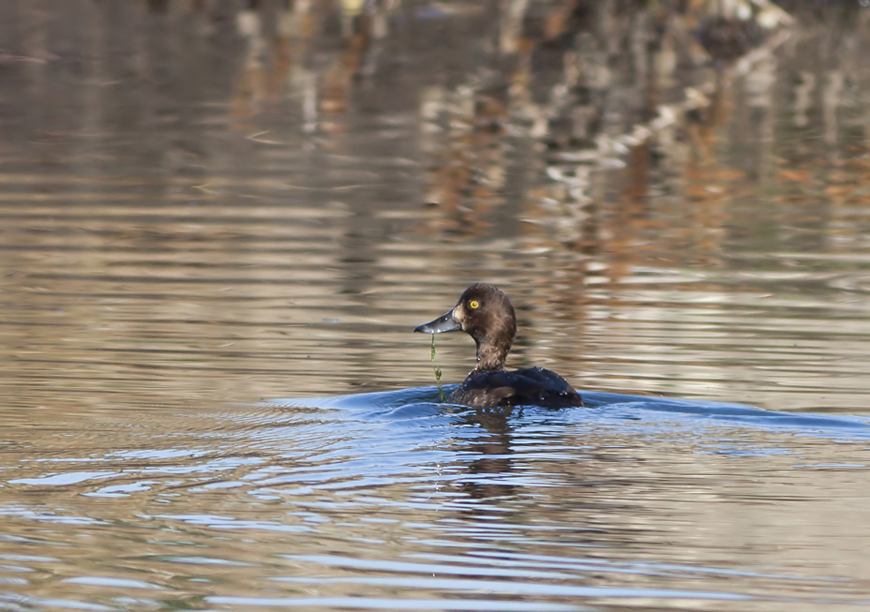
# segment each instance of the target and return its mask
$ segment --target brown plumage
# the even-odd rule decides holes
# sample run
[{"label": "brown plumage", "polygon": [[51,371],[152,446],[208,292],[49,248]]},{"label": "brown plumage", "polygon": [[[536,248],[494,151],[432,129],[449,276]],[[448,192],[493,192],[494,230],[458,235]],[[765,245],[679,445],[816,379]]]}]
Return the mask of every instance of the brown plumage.
[{"label": "brown plumage", "polygon": [[552,371],[536,367],[510,371],[504,370],[505,361],[516,335],[516,316],[513,306],[507,296],[493,285],[473,284],[465,290],[452,310],[431,322],[418,326],[414,331],[434,334],[461,330],[469,334],[475,341],[477,348],[477,365],[449,398],[450,402],[480,408],[499,406],[532,405],[554,408],[582,406],[581,396],[564,379]]}]

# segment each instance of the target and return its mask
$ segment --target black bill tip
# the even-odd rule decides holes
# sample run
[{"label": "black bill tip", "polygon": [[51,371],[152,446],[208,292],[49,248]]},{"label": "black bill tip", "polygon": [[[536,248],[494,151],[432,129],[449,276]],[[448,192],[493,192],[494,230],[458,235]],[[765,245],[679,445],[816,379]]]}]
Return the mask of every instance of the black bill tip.
[{"label": "black bill tip", "polygon": [[434,334],[456,331],[462,330],[460,323],[453,318],[453,309],[440,317],[427,323],[418,326],[413,330],[416,332]]}]

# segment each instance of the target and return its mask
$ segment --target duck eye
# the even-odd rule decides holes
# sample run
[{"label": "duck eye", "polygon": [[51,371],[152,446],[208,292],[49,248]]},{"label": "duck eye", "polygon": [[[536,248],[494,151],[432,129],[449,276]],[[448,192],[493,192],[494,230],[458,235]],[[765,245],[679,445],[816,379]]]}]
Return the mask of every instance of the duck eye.
[{"label": "duck eye", "polygon": [[472,309],[477,309],[479,306],[480,305],[478,301],[474,300],[473,300],[469,302],[469,307]]}]

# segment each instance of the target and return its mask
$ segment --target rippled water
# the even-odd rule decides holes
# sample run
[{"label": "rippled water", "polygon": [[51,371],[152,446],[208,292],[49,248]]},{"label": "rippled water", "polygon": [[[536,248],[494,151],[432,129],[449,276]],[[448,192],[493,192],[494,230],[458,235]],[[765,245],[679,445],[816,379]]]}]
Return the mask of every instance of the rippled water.
[{"label": "rippled water", "polygon": [[532,407],[507,415],[449,408],[437,403],[438,390],[429,387],[404,391],[221,407],[199,411],[164,411],[161,418],[69,432],[43,426],[43,440],[17,441],[3,455],[18,459],[5,470],[3,557],[7,606],[24,608],[79,607],[86,602],[107,608],[200,607],[225,609],[268,606],[365,609],[558,610],[630,606],[719,608],[728,603],[797,610],[867,601],[863,555],[866,461],[870,416],[809,416],[733,405],[588,393],[586,408],[552,412]]},{"label": "rippled water", "polygon": [[[698,15],[612,2],[377,3],[263,2],[253,11],[233,1],[120,3],[0,2],[0,393],[0,610],[250,609],[581,610],[845,610],[870,604],[867,372],[870,368],[870,215],[867,108],[870,13],[850,4],[788,5],[796,20],[737,62],[711,64],[697,42]],[[583,391],[586,408],[481,413],[439,403],[428,339],[410,330],[449,309],[464,286],[478,280],[500,285],[517,305],[521,328],[509,365],[546,365]],[[436,364],[448,391],[473,366],[473,342],[456,334],[437,338]]]}]

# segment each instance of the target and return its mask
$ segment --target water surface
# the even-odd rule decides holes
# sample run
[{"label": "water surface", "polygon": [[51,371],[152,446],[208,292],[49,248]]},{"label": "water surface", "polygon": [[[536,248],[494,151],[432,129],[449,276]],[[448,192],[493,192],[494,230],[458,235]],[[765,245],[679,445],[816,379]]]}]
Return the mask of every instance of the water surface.
[{"label": "water surface", "polygon": [[[870,368],[870,209],[867,188],[868,14],[856,5],[787,5],[795,19],[737,62],[711,61],[696,41],[703,14],[602,3],[426,3],[291,3],[191,2],[107,3],[60,0],[0,5],[0,304],[0,425],[0,607],[11,610],[248,609],[591,610],[845,610],[870,604],[867,374]],[[521,328],[509,365],[550,367],[584,392],[585,408],[481,413],[440,404],[427,338],[410,330],[447,310],[467,284],[496,283],[515,300]],[[473,366],[472,340],[455,333],[438,337],[436,362],[449,389]]]}]

